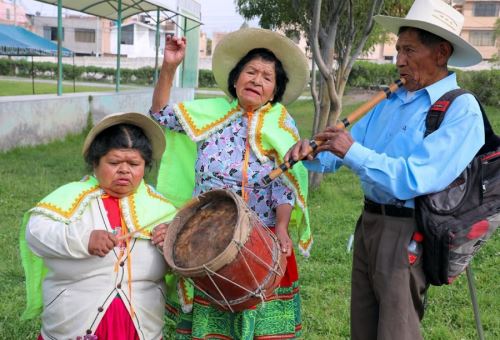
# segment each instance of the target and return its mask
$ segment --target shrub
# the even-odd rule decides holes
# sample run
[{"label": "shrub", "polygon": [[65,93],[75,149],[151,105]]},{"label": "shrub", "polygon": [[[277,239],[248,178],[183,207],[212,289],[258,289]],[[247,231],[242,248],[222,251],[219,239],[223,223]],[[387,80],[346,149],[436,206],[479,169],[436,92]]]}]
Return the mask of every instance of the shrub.
[{"label": "shrub", "polygon": [[199,71],[199,75],[198,80],[199,78],[198,85],[200,87],[208,87],[210,88],[217,87],[213,73],[211,70],[201,69]]},{"label": "shrub", "polygon": [[12,60],[5,58],[0,58],[0,75],[3,75],[10,76],[14,75],[14,70],[15,68],[13,63]]},{"label": "shrub", "polygon": [[132,71],[134,71],[133,73],[136,78],[135,83],[144,84],[153,84],[154,71],[154,67],[147,66]]},{"label": "shrub", "polygon": [[483,105],[500,106],[500,91],[498,90],[500,87],[500,70],[496,69],[491,70],[473,71],[462,71],[460,70],[456,71],[458,84],[462,87],[476,94],[476,95]]},{"label": "shrub", "polygon": [[347,84],[349,87],[368,88],[378,87],[382,85],[387,85],[393,82],[399,77],[395,64],[380,64],[364,61],[357,61],[353,66]]}]

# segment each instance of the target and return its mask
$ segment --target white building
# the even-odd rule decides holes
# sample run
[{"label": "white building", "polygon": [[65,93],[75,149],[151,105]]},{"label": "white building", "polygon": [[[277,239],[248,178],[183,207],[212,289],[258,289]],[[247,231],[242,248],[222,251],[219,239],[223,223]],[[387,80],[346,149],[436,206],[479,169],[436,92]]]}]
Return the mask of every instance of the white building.
[{"label": "white building", "polygon": [[[122,25],[121,32],[121,41],[120,54],[129,58],[144,57],[155,57],[156,49],[156,27],[151,25],[139,22],[133,22]],[[117,54],[117,27],[116,25],[111,28],[110,41],[110,49],[112,54]],[[165,36],[165,31],[160,30],[160,41],[159,56],[163,55]]]},{"label": "white building", "polygon": [[[63,18],[63,32],[62,43],[63,47],[70,49],[78,55],[82,56],[87,55],[107,55],[110,53],[109,48],[109,36],[111,21],[93,16],[69,16]],[[55,42],[57,41],[57,17],[39,16],[33,16],[31,30],[38,35]]]}]

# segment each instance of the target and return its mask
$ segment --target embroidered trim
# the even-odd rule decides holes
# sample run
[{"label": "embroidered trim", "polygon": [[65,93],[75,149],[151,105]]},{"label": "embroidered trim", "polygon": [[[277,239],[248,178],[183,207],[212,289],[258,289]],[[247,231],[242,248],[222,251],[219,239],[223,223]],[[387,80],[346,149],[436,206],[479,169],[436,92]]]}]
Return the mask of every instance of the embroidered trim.
[{"label": "embroidered trim", "polygon": [[[292,189],[297,199],[299,207],[305,212],[305,198],[301,191],[300,192],[300,187],[297,180],[293,174],[292,172],[285,172],[284,175],[286,176],[282,177],[282,179],[287,186]],[[269,153],[272,157],[274,157],[276,168],[282,161],[278,154],[275,150],[271,150]]]},{"label": "embroidered trim", "polygon": [[124,221],[129,232],[133,230],[139,229],[137,228],[135,224],[131,215],[131,209],[129,199],[129,197],[125,197],[120,199],[120,203],[121,213]]},{"label": "embroidered trim", "polygon": [[[289,333],[289,334],[269,335],[256,336],[255,335],[254,340],[271,340],[290,339],[296,339],[297,337],[298,336],[294,333]],[[297,332],[297,326],[295,329],[295,332]],[[301,329],[300,327],[299,330]]]},{"label": "embroidered trim", "polygon": [[262,129],[264,122],[265,115],[272,109],[272,105],[268,103],[257,111],[256,118],[253,118],[252,121],[249,121],[248,128],[249,141],[252,148],[257,157],[261,162],[265,162],[269,161],[269,157],[270,151],[265,150],[262,144]]},{"label": "embroidered trim", "polygon": [[298,134],[297,134],[295,130],[286,125],[286,118],[288,117],[288,113],[284,106],[283,105],[279,119],[279,126],[284,130],[290,133],[292,136],[295,142],[296,142],[300,139]]},{"label": "embroidered trim", "polygon": [[225,115],[211,123],[201,127],[202,128],[197,128],[191,116],[185,107],[183,103],[178,103],[180,104],[174,106],[174,111],[181,125],[185,131],[191,139],[196,142],[202,141],[210,136],[210,134],[231,122],[237,118],[242,115],[242,113],[239,104],[234,108],[229,110]]},{"label": "embroidered trim", "polygon": [[72,206],[66,211],[55,205],[50,203],[41,202],[37,204],[34,208],[29,211],[32,213],[38,213],[44,215],[48,217],[66,224],[76,221],[80,219],[85,209],[88,205],[91,199],[93,199],[102,195],[104,191],[97,186],[85,191],[76,198],[72,204]]},{"label": "embroidered trim", "polygon": [[[136,207],[134,197],[134,195],[130,195],[126,197],[121,199],[120,199],[122,210],[122,215],[129,231],[136,230],[141,228],[136,212]],[[151,237],[151,233],[146,230],[139,233],[144,238],[148,239]]]},{"label": "embroidered trim", "polygon": [[167,313],[169,313],[173,315],[178,316],[179,314],[179,313],[178,309],[168,303],[165,303],[165,311],[166,309]]},{"label": "embroidered trim", "polygon": [[[273,157],[276,168],[282,162],[276,150],[272,150],[266,151],[263,146],[262,139],[263,139],[262,130],[266,113],[272,108],[271,104],[267,104],[258,111],[257,118],[255,118],[248,124],[250,140],[250,144],[254,152],[261,162],[269,161],[269,157]],[[305,213],[306,200],[300,189],[299,183],[294,175],[290,172],[286,172],[282,179],[286,186],[292,189],[297,199],[297,203],[300,209]],[[279,119],[279,126],[286,131],[291,134],[292,137],[296,142],[299,138],[293,130],[286,126],[285,121],[287,117],[287,111],[283,106]],[[310,242],[308,242],[306,246],[301,251],[304,256],[309,256]]]},{"label": "embroidered trim", "polygon": [[310,256],[310,251],[312,247],[313,243],[313,241],[312,237],[306,242],[299,241],[299,250],[300,250],[302,255],[307,258],[308,257]]},{"label": "embroidered trim", "polygon": [[285,177],[283,177],[285,184],[286,182],[289,186],[291,185],[295,192],[297,196],[299,203],[299,205],[304,211],[305,207],[305,198],[301,192],[299,191],[300,187],[298,182],[294,175],[290,172],[285,172]]},{"label": "embroidered trim", "polygon": [[159,193],[151,186],[147,184],[146,183],[146,188],[149,195],[162,201],[166,203],[173,204],[168,200],[164,197],[164,196]]},{"label": "embroidered trim", "polygon": [[177,283],[177,290],[179,299],[181,306],[182,311],[185,313],[189,313],[192,311],[193,305],[193,298],[189,298],[188,292],[189,288],[193,289],[193,287],[188,287],[186,282],[184,278],[180,277]]},{"label": "embroidered trim", "polygon": [[69,219],[74,213],[75,209],[85,200],[86,196],[96,190],[99,190],[99,186],[97,185],[85,191],[84,191],[76,198],[74,200],[71,204],[70,208],[66,211],[61,208],[56,206],[56,205],[49,203],[41,202],[37,204],[35,208],[44,208],[50,210],[59,214],[64,217]]}]

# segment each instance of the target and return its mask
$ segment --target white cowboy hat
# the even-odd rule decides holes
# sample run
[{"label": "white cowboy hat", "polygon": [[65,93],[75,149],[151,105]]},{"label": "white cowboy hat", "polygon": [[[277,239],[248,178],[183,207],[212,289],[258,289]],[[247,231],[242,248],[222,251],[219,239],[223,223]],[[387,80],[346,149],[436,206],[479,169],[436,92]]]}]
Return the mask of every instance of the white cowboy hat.
[{"label": "white cowboy hat", "polygon": [[84,142],[81,154],[86,155],[91,144],[99,133],[112,126],[120,124],[129,124],[141,128],[151,144],[152,150],[152,156],[155,161],[161,159],[163,153],[166,145],[164,133],[161,127],[157,123],[147,116],[140,113],[131,112],[127,113],[116,113],[106,116],[93,127],[88,134]]},{"label": "white cowboy hat", "polygon": [[289,80],[286,87],[281,103],[286,104],[292,102],[299,97],[306,85],[309,79],[309,68],[307,58],[294,42],[285,36],[269,30],[257,28],[246,28],[226,34],[215,48],[212,60],[212,70],[216,81],[219,87],[229,96],[231,96],[228,90],[228,77],[230,72],[243,57],[251,50],[257,48],[265,48],[271,51],[282,64]]},{"label": "white cowboy hat", "polygon": [[478,50],[459,36],[462,29],[464,21],[463,15],[441,0],[415,0],[410,10],[405,18],[378,15],[374,17],[374,20],[388,30],[397,34],[400,27],[406,26],[418,28],[427,31],[445,39],[453,45],[454,50],[448,62],[448,65],[462,67],[475,65],[481,61],[482,57]]}]

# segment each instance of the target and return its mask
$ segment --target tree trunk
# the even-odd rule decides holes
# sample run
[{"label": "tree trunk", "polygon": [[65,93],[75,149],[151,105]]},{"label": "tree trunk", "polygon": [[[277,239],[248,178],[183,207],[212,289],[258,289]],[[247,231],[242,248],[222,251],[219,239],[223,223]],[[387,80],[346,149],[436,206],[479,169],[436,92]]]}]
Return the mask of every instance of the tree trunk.
[{"label": "tree trunk", "polygon": [[316,133],[323,131],[327,127],[329,114],[330,110],[330,99],[329,94],[327,88],[326,90],[327,85],[325,81],[321,79],[320,84],[320,107],[318,120],[318,124],[315,125],[316,129],[317,130],[313,131],[313,135],[318,134]]},{"label": "tree trunk", "polygon": [[314,189],[319,187],[323,179],[324,175],[323,173],[313,172],[309,172],[309,187],[310,189]]}]

